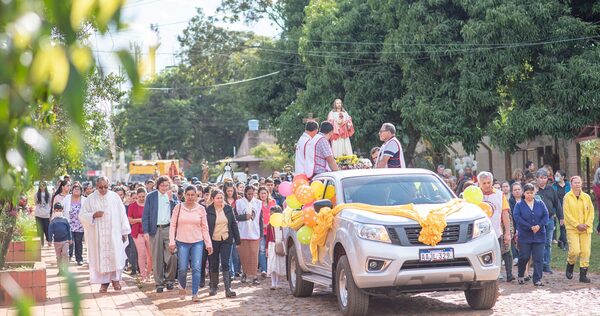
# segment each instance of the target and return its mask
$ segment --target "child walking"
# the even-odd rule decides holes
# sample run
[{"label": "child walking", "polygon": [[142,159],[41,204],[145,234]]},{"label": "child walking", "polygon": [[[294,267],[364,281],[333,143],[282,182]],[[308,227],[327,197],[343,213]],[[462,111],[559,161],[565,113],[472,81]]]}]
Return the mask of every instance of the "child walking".
[{"label": "child walking", "polygon": [[[283,231],[281,227],[274,227],[269,224],[267,228],[267,232],[266,239],[268,244],[267,247],[267,256],[268,258],[267,271],[271,278],[271,290],[277,289],[279,284],[279,279],[285,278],[286,272],[286,264],[285,249],[283,241]],[[281,207],[276,205],[270,208],[270,214],[278,213],[282,213]]]},{"label": "child walking", "polygon": [[64,275],[67,270],[68,272],[69,254],[69,245],[72,244],[72,237],[70,225],[67,219],[63,215],[63,206],[59,203],[54,203],[54,209],[48,231],[50,245],[54,244],[57,261],[58,269],[59,270],[58,275]]}]

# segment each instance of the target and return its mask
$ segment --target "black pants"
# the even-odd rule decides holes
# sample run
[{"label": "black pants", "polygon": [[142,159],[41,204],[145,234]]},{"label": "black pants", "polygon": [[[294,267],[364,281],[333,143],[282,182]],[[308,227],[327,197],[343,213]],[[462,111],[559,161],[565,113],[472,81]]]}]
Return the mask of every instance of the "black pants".
[{"label": "black pants", "polygon": [[226,241],[217,241],[213,240],[212,243],[213,248],[213,252],[210,256],[210,265],[209,263],[211,273],[219,273],[219,263],[221,263],[221,268],[223,272],[229,272],[229,262],[231,251],[232,244]]},{"label": "black pants", "polygon": [[[563,247],[566,247],[568,243],[567,240],[567,236],[566,229],[565,225],[559,226],[560,228],[560,234],[559,241],[561,242]],[[556,232],[556,229],[555,230]]]},{"label": "black pants", "polygon": [[138,263],[138,259],[137,250],[134,243],[132,236],[129,233],[128,238],[129,243],[125,250],[128,261],[131,266],[131,274],[135,274],[139,272]]},{"label": "black pants", "polygon": [[45,239],[48,243],[49,241],[48,231],[49,225],[49,218],[45,218],[35,217],[36,220],[37,234],[41,241],[42,246],[44,245],[44,241]]},{"label": "black pants", "polygon": [[72,232],[73,238],[73,242],[69,247],[69,258],[72,258],[73,254],[73,250],[75,253],[75,257],[77,262],[82,262],[83,260],[82,256],[83,248],[83,241],[84,233],[82,232]]},{"label": "black pants", "polygon": [[[203,252],[201,266],[201,280],[207,279],[206,278],[206,265],[209,259],[208,253],[206,249],[206,247],[204,247]],[[209,270],[210,268],[210,261],[209,263]],[[214,248],[214,245],[213,246]]]}]

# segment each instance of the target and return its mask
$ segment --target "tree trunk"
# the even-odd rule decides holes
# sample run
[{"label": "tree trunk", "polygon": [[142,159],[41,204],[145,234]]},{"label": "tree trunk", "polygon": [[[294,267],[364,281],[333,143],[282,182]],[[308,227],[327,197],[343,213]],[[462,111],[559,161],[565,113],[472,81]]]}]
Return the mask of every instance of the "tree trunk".
[{"label": "tree trunk", "polygon": [[417,145],[421,138],[420,132],[413,128],[412,124],[408,124],[408,128],[406,129],[408,133],[409,138],[409,142],[406,147],[404,151],[404,156],[407,167],[414,167],[414,163],[415,153]]},{"label": "tree trunk", "polygon": [[16,217],[13,212],[13,207],[11,202],[0,200],[0,268],[3,268],[5,264],[5,260],[15,227],[16,223]]}]

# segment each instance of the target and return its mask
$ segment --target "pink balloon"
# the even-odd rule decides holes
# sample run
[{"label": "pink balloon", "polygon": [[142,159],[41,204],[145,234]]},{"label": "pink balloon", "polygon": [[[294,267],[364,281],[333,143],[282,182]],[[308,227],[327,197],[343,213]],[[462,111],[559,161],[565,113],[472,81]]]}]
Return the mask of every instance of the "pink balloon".
[{"label": "pink balloon", "polygon": [[282,196],[287,197],[293,194],[292,191],[293,184],[292,183],[288,181],[283,181],[279,186],[279,192]]}]

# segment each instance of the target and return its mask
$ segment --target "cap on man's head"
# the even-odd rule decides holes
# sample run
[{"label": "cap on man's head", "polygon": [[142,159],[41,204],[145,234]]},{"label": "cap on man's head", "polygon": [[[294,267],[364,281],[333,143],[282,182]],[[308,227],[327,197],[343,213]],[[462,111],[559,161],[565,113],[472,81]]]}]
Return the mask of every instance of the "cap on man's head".
[{"label": "cap on man's head", "polygon": [[57,202],[56,204],[55,202],[53,209],[56,210],[63,210],[63,208],[62,204]]},{"label": "cap on man's head", "polygon": [[196,177],[192,177],[191,181],[194,182],[194,181],[198,181],[198,178]]},{"label": "cap on man's head", "polygon": [[154,183],[156,182],[152,179],[149,179],[145,181],[145,184]]},{"label": "cap on man's head", "polygon": [[537,170],[536,175],[537,177],[541,177],[543,176],[548,177],[548,173],[546,169],[545,168],[541,168]]}]

